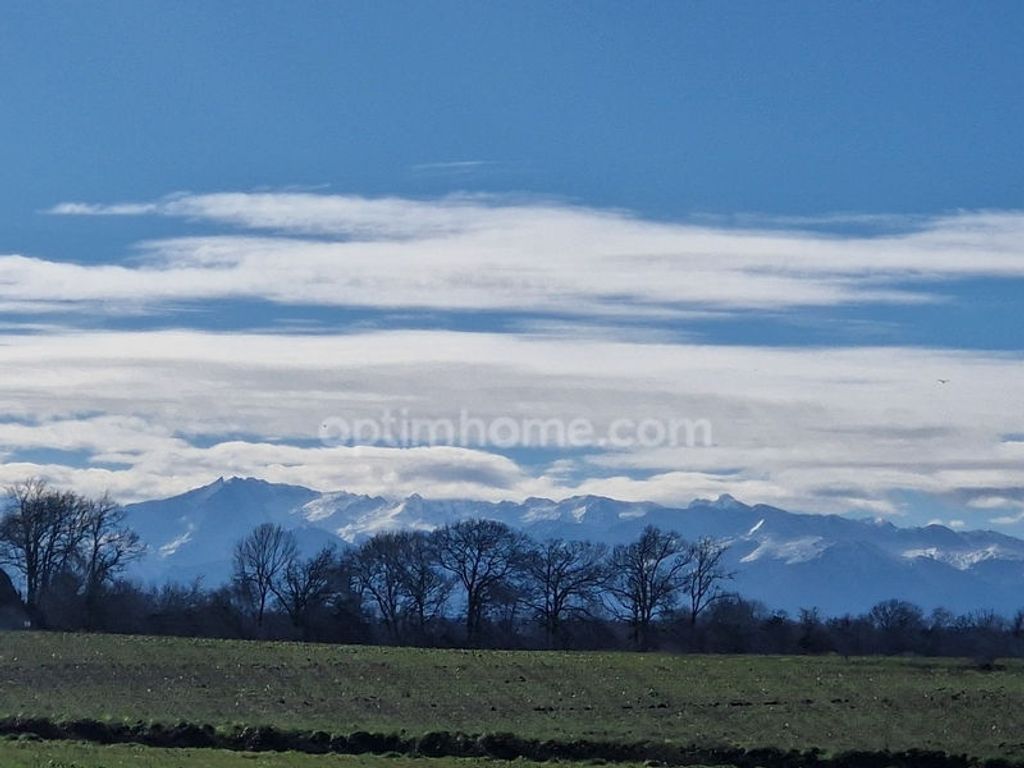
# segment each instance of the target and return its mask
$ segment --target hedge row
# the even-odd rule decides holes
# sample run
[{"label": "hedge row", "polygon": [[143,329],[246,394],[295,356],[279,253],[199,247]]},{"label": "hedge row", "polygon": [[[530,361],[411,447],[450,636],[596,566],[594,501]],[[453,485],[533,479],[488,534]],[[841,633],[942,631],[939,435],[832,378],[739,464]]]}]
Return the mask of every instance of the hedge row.
[{"label": "hedge row", "polygon": [[321,731],[284,730],[270,726],[249,726],[226,730],[203,724],[117,723],[86,719],[57,722],[46,718],[17,717],[0,719],[0,736],[34,736],[42,739],[86,741],[101,744],[128,743],[167,748],[214,748],[241,751],[293,751],[312,754],[396,754],[430,757],[483,757],[507,760],[522,758],[534,761],[567,760],[575,761],[640,762],[649,766],[726,765],[741,768],[961,768],[1024,768],[1024,763],[998,759],[984,760],[936,751],[851,751],[829,756],[817,750],[712,748],[651,742],[622,743],[582,740],[563,741],[528,739],[504,732],[476,736],[458,732],[431,732],[418,737],[360,731],[342,736]]}]

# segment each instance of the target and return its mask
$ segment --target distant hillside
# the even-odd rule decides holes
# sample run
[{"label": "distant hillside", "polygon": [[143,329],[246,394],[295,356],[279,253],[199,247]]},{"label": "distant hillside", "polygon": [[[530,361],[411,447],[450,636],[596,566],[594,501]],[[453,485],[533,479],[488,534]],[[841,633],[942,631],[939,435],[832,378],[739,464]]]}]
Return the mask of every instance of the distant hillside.
[{"label": "distant hillside", "polygon": [[789,611],[815,606],[830,614],[863,611],[882,599],[897,597],[913,601],[928,609],[941,606],[960,612],[986,608],[1010,614],[1024,605],[1024,541],[991,531],[955,531],[939,525],[906,529],[885,523],[827,515],[796,514],[766,505],[746,505],[726,495],[716,500],[697,500],[682,508],[588,496],[559,500],[531,498],[521,503],[426,499],[417,495],[399,499],[334,492],[326,493],[253,479],[223,479],[172,498],[129,505],[129,520],[150,546],[150,555],[136,567],[136,574],[155,581],[201,577],[208,586],[228,578],[233,543],[259,523],[273,521],[296,531],[303,548],[310,551],[329,543],[356,543],[381,530],[408,528],[431,529],[454,520],[476,517],[496,519],[525,530],[536,538],[558,537],[596,540],[614,544],[631,540],[647,523],[674,530],[688,538],[711,536],[731,542],[730,557],[738,573],[733,587],[743,595]]}]

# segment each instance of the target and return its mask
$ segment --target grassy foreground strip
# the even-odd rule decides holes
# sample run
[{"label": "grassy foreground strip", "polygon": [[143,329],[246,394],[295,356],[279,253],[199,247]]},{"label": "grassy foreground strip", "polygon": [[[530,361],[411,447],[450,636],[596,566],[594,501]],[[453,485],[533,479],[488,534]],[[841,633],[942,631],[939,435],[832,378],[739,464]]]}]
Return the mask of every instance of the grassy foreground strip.
[{"label": "grassy foreground strip", "polygon": [[585,741],[538,741],[502,733],[473,736],[459,733],[435,732],[408,739],[396,734],[373,734],[365,732],[337,736],[320,731],[285,731],[267,726],[252,726],[226,731],[184,722],[177,725],[105,723],[89,719],[62,723],[41,719],[10,718],[0,721],[0,735],[52,743],[60,741],[81,740],[97,745],[135,745],[181,752],[199,749],[199,753],[229,751],[255,754],[269,752],[315,755],[375,755],[393,758],[404,756],[417,759],[486,759],[504,761],[578,763],[591,765],[613,763],[652,766],[720,766],[724,768],[1024,768],[1024,764],[1000,759],[985,760],[933,751],[853,751],[830,755],[818,752],[774,749],[708,748],[653,742],[618,743]]},{"label": "grassy foreground strip", "polygon": [[283,731],[370,732],[413,738],[432,732],[483,734],[510,733],[523,740],[590,741],[617,744],[655,743],[668,745],[805,751],[894,753],[914,750],[1024,761],[1024,738],[1019,716],[1024,709],[1024,664],[1004,662],[994,671],[980,671],[968,662],[954,660],[811,657],[709,657],[654,654],[460,651],[42,633],[0,633],[0,716],[43,717],[62,722],[89,719],[109,723],[199,723],[225,729],[267,724]]},{"label": "grassy foreground strip", "polygon": [[[180,766],[203,766],[207,768],[541,768],[525,761],[514,762],[477,759],[435,759],[400,756],[346,755],[313,755],[291,752],[280,753],[274,752],[251,753],[205,749],[201,750],[156,748],[136,745],[99,745],[81,742],[46,742],[20,739],[0,739],[0,764],[6,768],[154,768],[176,768]],[[640,768],[634,765],[623,768]]]}]

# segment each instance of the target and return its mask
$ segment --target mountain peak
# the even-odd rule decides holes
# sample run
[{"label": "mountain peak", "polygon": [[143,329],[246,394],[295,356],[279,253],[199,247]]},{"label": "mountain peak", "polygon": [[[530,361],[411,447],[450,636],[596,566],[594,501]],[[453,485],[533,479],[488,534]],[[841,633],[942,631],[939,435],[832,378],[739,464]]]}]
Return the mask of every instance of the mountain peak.
[{"label": "mountain peak", "polygon": [[712,500],[704,498],[695,499],[689,506],[692,507],[709,507],[723,510],[750,509],[747,505],[740,501],[730,494],[725,493],[719,495],[716,499]]},{"label": "mountain peak", "polygon": [[235,475],[229,477],[219,476],[216,480],[193,490],[200,491],[204,490],[215,491],[222,488],[231,487],[239,487],[248,485],[259,486],[270,485],[267,481],[252,477],[243,477]]},{"label": "mountain peak", "polygon": [[237,476],[232,476],[225,481],[221,477],[221,481],[228,485],[241,486],[239,485],[262,486],[273,485],[264,479],[248,476],[244,477],[235,475]]}]

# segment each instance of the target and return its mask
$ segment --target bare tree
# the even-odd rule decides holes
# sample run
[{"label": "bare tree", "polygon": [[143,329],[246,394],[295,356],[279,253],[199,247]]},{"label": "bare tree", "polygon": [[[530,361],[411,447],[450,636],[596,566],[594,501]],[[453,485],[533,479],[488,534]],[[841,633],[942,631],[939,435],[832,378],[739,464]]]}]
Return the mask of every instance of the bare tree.
[{"label": "bare tree", "polygon": [[696,625],[699,615],[713,604],[729,596],[722,588],[723,582],[734,578],[735,573],[726,569],[722,561],[728,549],[727,543],[704,536],[691,546],[689,557],[691,562],[690,569],[685,579],[684,590],[689,597],[690,607],[689,617],[691,626]]},{"label": "bare tree", "polygon": [[439,568],[437,562],[437,548],[433,536],[421,531],[395,531],[380,533],[367,540],[349,560],[354,588],[370,603],[372,608],[379,616],[391,641],[403,640],[410,630],[421,638],[425,635],[428,624],[442,612],[451,588],[451,581]]},{"label": "bare tree", "polygon": [[0,522],[0,563],[9,565],[22,574],[24,580],[26,609],[33,622],[41,623],[40,603],[56,576],[66,570],[77,552],[83,537],[83,524],[89,504],[87,500],[71,492],[54,490],[42,479],[31,479],[6,488],[10,506]]},{"label": "bare tree", "polygon": [[1014,638],[1018,640],[1024,638],[1024,609],[1016,611],[1011,623],[1011,633]]},{"label": "bare tree", "polygon": [[830,649],[831,640],[825,623],[818,608],[801,608],[799,612],[799,632],[797,640],[797,647],[801,653],[814,654],[824,653]]},{"label": "bare tree", "polygon": [[687,570],[691,564],[692,552],[691,547],[675,533],[662,531],[654,526],[647,526],[635,542],[615,547],[612,557],[613,577],[609,583],[609,593],[614,599],[614,609],[631,627],[634,640],[641,649],[650,648],[652,625],[655,619],[671,610],[676,604],[680,593],[685,587]]},{"label": "bare tree", "polygon": [[288,568],[298,556],[294,534],[275,524],[265,523],[258,526],[236,545],[233,560],[235,584],[250,603],[255,612],[257,627],[262,632],[265,613],[269,598]]},{"label": "bare tree", "polygon": [[300,631],[304,640],[309,640],[311,617],[326,604],[335,589],[335,581],[337,577],[337,557],[333,547],[325,547],[308,559],[292,559],[286,566],[282,575],[271,587],[275,596],[288,615],[294,627]]},{"label": "bare tree", "polygon": [[392,640],[399,639],[405,572],[405,565],[401,533],[395,532],[381,532],[366,540],[350,560],[351,573],[356,591],[369,599],[382,621],[386,631]]},{"label": "bare tree", "polygon": [[[915,604],[900,599],[890,599],[877,604],[870,610],[869,617],[879,632],[885,653],[902,653],[912,649],[918,644],[919,638],[925,627],[925,621],[921,609]],[[963,616],[958,621],[965,621],[969,617]]]},{"label": "bare tree", "polygon": [[87,501],[83,507],[82,524],[82,536],[78,554],[82,575],[86,612],[86,628],[93,628],[102,590],[131,562],[144,555],[145,547],[137,533],[127,526],[124,510],[105,495],[99,499]]},{"label": "bare tree", "polygon": [[921,609],[914,604],[904,600],[890,599],[878,603],[871,609],[869,616],[879,631],[900,633],[908,631],[917,631],[924,627],[924,619]]},{"label": "bare tree", "polygon": [[438,561],[442,568],[451,573],[464,592],[466,603],[465,624],[467,639],[470,645],[478,640],[487,608],[500,589],[521,572],[525,553],[525,537],[499,521],[477,519],[461,521],[438,529],[435,533]]},{"label": "bare tree", "polygon": [[405,622],[419,641],[426,637],[429,624],[442,615],[452,589],[452,580],[436,566],[438,560],[435,538],[424,531],[406,531],[401,534],[401,542],[403,569],[402,576],[402,587],[406,602],[403,611]]},{"label": "bare tree", "polygon": [[565,620],[571,616],[588,615],[599,602],[599,593],[608,581],[607,546],[584,541],[567,541],[560,539],[552,539],[532,547],[524,564],[530,586],[529,603],[544,629],[549,646],[557,640]]}]

